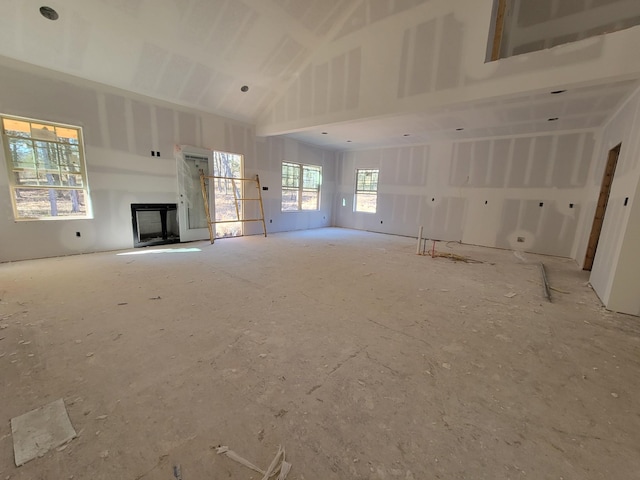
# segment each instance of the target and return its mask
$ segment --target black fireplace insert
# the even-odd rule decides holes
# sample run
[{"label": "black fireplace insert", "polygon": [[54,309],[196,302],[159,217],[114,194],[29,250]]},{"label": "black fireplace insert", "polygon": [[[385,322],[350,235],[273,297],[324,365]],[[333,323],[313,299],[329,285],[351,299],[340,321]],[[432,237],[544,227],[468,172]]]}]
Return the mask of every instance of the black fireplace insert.
[{"label": "black fireplace insert", "polygon": [[131,204],[134,247],[142,247],[176,243],[180,242],[179,229],[177,215],[177,204],[168,204],[155,203],[151,204]]}]

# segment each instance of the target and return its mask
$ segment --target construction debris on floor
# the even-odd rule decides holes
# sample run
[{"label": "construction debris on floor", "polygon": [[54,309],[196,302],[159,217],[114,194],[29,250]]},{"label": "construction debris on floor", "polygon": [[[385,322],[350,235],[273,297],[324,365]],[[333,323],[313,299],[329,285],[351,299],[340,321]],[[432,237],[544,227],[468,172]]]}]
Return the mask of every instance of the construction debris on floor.
[{"label": "construction debris on floor", "polygon": [[14,449],[15,466],[21,466],[29,461],[42,456],[52,449],[62,446],[76,437],[76,433],[71,423],[66,410],[63,399],[59,399],[51,403],[11,419],[11,427]]}]

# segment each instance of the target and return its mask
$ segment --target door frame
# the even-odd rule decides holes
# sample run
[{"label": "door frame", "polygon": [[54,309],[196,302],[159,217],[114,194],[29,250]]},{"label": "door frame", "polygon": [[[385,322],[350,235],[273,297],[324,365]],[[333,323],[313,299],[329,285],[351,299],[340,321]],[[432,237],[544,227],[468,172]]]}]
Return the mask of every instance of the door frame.
[{"label": "door frame", "polygon": [[[193,229],[189,228],[187,204],[188,194],[187,190],[190,188],[196,188],[198,193],[197,197],[199,201],[203,201],[201,193],[200,181],[194,182],[192,178],[187,182],[184,175],[185,169],[182,164],[185,162],[185,155],[207,159],[209,172],[213,172],[213,151],[209,149],[205,149],[186,145],[180,145],[176,150],[175,154],[177,174],[178,210],[178,219],[180,235],[180,241],[184,242],[210,239],[208,227]],[[213,210],[213,204],[210,192],[208,192],[208,199],[210,211],[214,214]]]},{"label": "door frame", "polygon": [[609,198],[622,145],[622,142],[609,151],[605,168],[602,179],[601,186],[591,231],[583,264],[583,270],[591,271],[593,266],[604,221]]}]

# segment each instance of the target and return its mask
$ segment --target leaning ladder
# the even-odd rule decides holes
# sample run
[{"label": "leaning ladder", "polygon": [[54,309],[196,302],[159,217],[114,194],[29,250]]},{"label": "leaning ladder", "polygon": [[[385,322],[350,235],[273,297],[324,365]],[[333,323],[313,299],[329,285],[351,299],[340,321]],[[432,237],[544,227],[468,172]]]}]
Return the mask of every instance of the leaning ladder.
[{"label": "leaning ladder", "polygon": [[[261,187],[258,174],[253,178],[243,178],[229,177],[206,175],[201,169],[200,174],[200,181],[205,211],[207,219],[210,241],[212,245],[215,239],[215,235],[213,225],[218,223],[257,222],[262,222],[264,236],[267,237],[266,222],[265,224],[263,203],[261,193]],[[232,220],[220,220],[212,219],[208,199],[208,184],[207,180],[217,180],[231,181],[235,204],[236,215],[236,219]],[[260,218],[244,219],[240,218],[241,202],[249,202],[256,200],[259,204]],[[238,196],[238,191],[236,182],[248,182],[255,183],[258,194],[257,197],[242,197]],[[214,210],[215,213],[215,193],[213,196]]]}]

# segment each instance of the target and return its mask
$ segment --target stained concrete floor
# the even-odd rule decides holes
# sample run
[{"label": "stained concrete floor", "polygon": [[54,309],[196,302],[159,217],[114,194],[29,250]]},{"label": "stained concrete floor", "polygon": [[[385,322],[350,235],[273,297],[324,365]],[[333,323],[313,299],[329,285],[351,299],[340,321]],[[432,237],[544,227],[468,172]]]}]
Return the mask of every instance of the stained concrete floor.
[{"label": "stained concrete floor", "polygon": [[[293,466],[289,479],[640,479],[640,319],[606,312],[587,283],[589,277],[570,260],[526,255],[527,264],[508,251],[441,243],[437,250],[468,256],[487,263],[470,264],[415,255],[414,239],[339,229],[326,229],[282,234],[168,246],[163,254],[140,248],[125,256],[116,252],[0,264],[0,479],[172,479],[174,465],[181,464],[183,479],[259,479],[259,475],[214,452],[222,443],[264,468],[282,443]],[[14,467],[9,419],[62,396],[79,437],[63,448],[18,468]],[[554,292],[553,304],[543,299],[537,263],[544,260],[552,286],[569,293]]]}]

